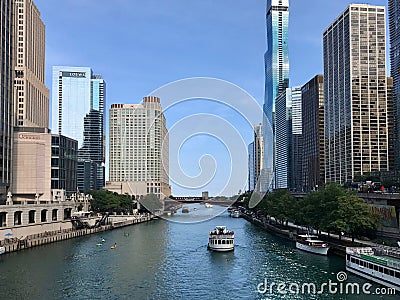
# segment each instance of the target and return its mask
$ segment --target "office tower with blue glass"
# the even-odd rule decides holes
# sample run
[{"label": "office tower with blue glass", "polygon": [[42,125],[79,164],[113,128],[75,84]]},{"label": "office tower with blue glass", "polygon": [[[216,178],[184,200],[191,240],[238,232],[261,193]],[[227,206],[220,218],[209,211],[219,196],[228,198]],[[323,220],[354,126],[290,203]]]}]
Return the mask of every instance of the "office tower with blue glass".
[{"label": "office tower with blue glass", "polygon": [[[391,75],[393,79],[393,96],[394,110],[395,120],[398,120],[399,120],[400,116],[400,0],[388,0],[389,18],[390,42],[390,49]],[[394,141],[395,143],[394,148],[398,150],[400,147],[400,122],[398,121],[394,125]],[[400,171],[400,151],[396,151],[394,155],[394,164],[396,169]]]},{"label": "office tower with blue glass", "polygon": [[288,42],[289,8],[289,0],[267,0],[266,26],[267,32],[267,50],[265,54],[265,91],[263,124],[264,160],[262,174],[261,176],[266,182],[262,184],[262,191],[269,190],[274,186],[270,184],[273,180],[275,156],[275,126],[274,122],[275,108],[275,102],[280,93],[284,92],[289,85],[289,65]]},{"label": "office tower with blue glass", "polygon": [[[53,66],[52,99],[52,131],[74,139],[78,141],[78,172],[77,176],[78,184],[78,190],[83,193],[89,189],[100,189],[104,187],[105,183],[105,123],[104,110],[106,94],[106,85],[101,75],[94,75],[91,68],[85,67]],[[87,176],[89,171],[92,176]],[[94,163],[97,167],[93,168]]]}]

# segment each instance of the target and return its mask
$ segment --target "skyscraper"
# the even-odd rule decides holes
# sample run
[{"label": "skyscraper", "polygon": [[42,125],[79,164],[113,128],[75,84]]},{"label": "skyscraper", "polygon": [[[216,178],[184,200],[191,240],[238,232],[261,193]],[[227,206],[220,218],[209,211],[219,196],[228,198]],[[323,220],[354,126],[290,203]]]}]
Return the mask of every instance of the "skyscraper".
[{"label": "skyscraper", "polygon": [[388,76],[387,81],[387,107],[388,129],[388,150],[389,170],[391,171],[395,170],[395,157],[397,154],[396,149],[396,137],[395,139],[396,126],[395,109],[393,85],[393,78]]},{"label": "skyscraper", "polygon": [[255,175],[255,171],[254,166],[255,168],[254,149],[254,144],[255,142],[254,141],[248,145],[248,189],[249,191],[253,191],[255,188],[255,179],[254,181]]},{"label": "skyscraper", "polygon": [[344,183],[352,181],[355,176],[375,171],[387,171],[389,167],[388,140],[387,92],[386,59],[385,7],[360,4],[352,4],[326,29],[323,35],[324,79],[325,109],[325,167],[326,181]]},{"label": "skyscraper", "polygon": [[275,184],[277,189],[283,188],[298,189],[301,181],[302,145],[301,146],[302,138],[301,109],[301,87],[294,87],[292,88],[287,88],[285,92],[281,93],[276,100],[276,165],[275,169],[276,175],[276,180]]},{"label": "skyscraper", "polygon": [[273,175],[274,155],[274,147],[275,143],[274,134],[274,121],[275,103],[277,96],[284,91],[289,85],[289,67],[288,44],[289,0],[267,0],[266,26],[267,32],[267,50],[265,54],[265,92],[263,125],[264,135],[264,154],[263,173],[262,177],[267,179],[268,190],[272,187],[269,185]]},{"label": "skyscraper", "polygon": [[[79,158],[83,161],[91,160],[98,165],[96,172],[97,181],[95,185],[97,190],[105,186],[105,174],[104,170],[105,156],[105,135],[104,131],[105,127],[104,109],[105,105],[105,91],[106,85],[101,75],[94,75],[90,67],[79,67],[53,66],[52,113],[52,127],[53,131],[66,136],[77,140],[79,149]],[[78,174],[78,178],[85,178],[85,174]],[[80,166],[79,172],[84,172]],[[80,191],[84,191],[80,185]],[[79,179],[79,183],[83,182]]]},{"label": "skyscraper", "polygon": [[318,75],[302,86],[302,134],[303,138],[302,179],[302,184],[304,191],[309,191],[321,186],[325,182],[324,159],[324,85],[323,75]]},{"label": "skyscraper", "polygon": [[78,152],[78,172],[77,176],[78,180],[78,190],[81,192],[85,192],[89,190],[98,190],[103,188],[105,184],[104,159],[103,141],[104,137],[102,129],[102,116],[98,110],[91,110],[84,118],[84,130],[83,134],[84,136],[83,145]]},{"label": "skyscraper", "polygon": [[263,126],[261,123],[258,125],[254,125],[254,185],[255,183],[254,189],[258,192],[262,191],[261,190],[261,185],[266,183],[264,183],[265,178],[261,178],[261,174],[263,167],[263,156],[264,152],[263,133]]},{"label": "skyscraper", "polygon": [[156,194],[161,200],[170,195],[171,191],[169,184],[169,145],[168,132],[166,128],[166,121],[162,109],[159,97],[149,96],[143,98],[142,104],[112,104],[109,115],[110,144],[109,179],[106,188],[117,192],[120,186],[122,191],[124,182],[128,187],[128,193],[139,198],[148,194]]},{"label": "skyscraper", "polygon": [[390,47],[391,77],[393,78],[393,91],[394,113],[394,117],[396,121],[394,125],[394,146],[396,150],[394,157],[394,165],[397,170],[400,170],[400,120],[400,53],[400,0],[388,0],[389,16],[390,43]]},{"label": "skyscraper", "polygon": [[49,128],[49,91],[45,85],[45,26],[41,19],[39,10],[32,0],[16,0],[15,9],[15,17],[17,22],[16,29],[16,45],[17,57],[15,61],[15,70],[16,76],[14,84],[14,88],[16,93],[15,110],[15,115],[16,121],[14,125],[28,127],[36,127]]},{"label": "skyscraper", "polygon": [[0,15],[1,27],[0,50],[0,112],[1,110],[0,119],[0,203],[4,202],[6,196],[11,183],[12,173],[12,150],[13,120],[13,87],[14,49],[14,41],[13,14],[14,0],[2,0],[0,3]]},{"label": "skyscraper", "polygon": [[291,87],[291,95],[292,109],[291,116],[292,122],[291,141],[291,157],[290,157],[292,169],[291,170],[292,174],[291,176],[292,180],[289,185],[290,188],[296,191],[302,191],[302,163],[303,157],[302,130],[302,96],[301,87]]}]

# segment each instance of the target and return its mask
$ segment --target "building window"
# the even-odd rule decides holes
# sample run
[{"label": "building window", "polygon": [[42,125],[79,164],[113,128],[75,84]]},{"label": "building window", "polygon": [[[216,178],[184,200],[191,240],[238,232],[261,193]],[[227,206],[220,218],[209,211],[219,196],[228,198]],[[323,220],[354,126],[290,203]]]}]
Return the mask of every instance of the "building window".
[{"label": "building window", "polygon": [[22,211],[16,211],[14,214],[14,225],[21,225],[22,223]]},{"label": "building window", "polygon": [[29,216],[28,221],[30,224],[35,223],[35,210],[31,210],[30,212],[29,210]]},{"label": "building window", "polygon": [[47,210],[42,210],[41,213],[41,222],[47,222]]}]

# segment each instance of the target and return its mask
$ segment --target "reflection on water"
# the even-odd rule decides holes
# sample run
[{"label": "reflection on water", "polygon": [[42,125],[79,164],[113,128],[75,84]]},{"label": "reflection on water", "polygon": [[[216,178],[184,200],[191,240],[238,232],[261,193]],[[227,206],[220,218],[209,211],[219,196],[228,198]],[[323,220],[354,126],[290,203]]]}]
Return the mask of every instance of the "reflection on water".
[{"label": "reflection on water", "polygon": [[[333,295],[260,295],[257,291],[257,285],[266,279],[270,282],[300,283],[311,282],[319,284],[336,279],[336,273],[345,269],[344,259],[335,256],[323,257],[296,250],[293,243],[272,236],[242,219],[230,218],[226,212],[206,221],[200,222],[202,218],[212,215],[211,210],[200,205],[189,205],[190,210],[189,214],[178,213],[171,217],[175,222],[159,220],[44,246],[6,255],[0,256],[0,295],[7,295],[7,299],[377,299],[377,296]],[[207,250],[208,232],[218,225],[225,225],[231,230],[235,230],[235,250],[227,253],[218,253]],[[348,281],[364,283],[361,279],[349,275]],[[96,246],[102,236],[106,241],[102,246]],[[117,242],[117,248],[112,250],[110,246]],[[213,209],[226,210],[214,206]],[[198,223],[190,223],[195,219]]]},{"label": "reflection on water", "polygon": [[[207,221],[220,215],[226,211],[227,207],[220,206],[216,205],[212,205],[212,207],[207,207],[203,204],[198,203],[194,204],[185,204],[179,209],[178,209],[176,213],[171,216],[165,216],[166,220],[179,223],[195,223]],[[183,208],[187,208],[189,211],[189,213],[182,212],[182,207]]]}]

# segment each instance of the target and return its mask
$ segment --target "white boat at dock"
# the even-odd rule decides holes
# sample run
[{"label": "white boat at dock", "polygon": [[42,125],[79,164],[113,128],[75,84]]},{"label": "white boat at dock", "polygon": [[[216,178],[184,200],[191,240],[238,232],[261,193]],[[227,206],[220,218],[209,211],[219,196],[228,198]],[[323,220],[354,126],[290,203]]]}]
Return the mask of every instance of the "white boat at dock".
[{"label": "white boat at dock", "polygon": [[230,212],[230,216],[234,218],[240,218],[241,216],[240,211],[238,210],[234,210]]},{"label": "white boat at dock", "polygon": [[234,250],[234,232],[232,231],[228,231],[226,227],[227,226],[216,226],[215,230],[211,231],[209,235],[208,249],[215,251],[230,251]]},{"label": "white boat at dock", "polygon": [[0,247],[0,255],[5,253],[5,247],[1,246]]},{"label": "white boat at dock", "polygon": [[296,248],[305,251],[317,254],[323,255],[327,255],[329,248],[328,244],[324,241],[320,240],[318,240],[318,236],[306,234],[304,235],[298,235],[296,242]]},{"label": "white boat at dock", "polygon": [[346,247],[346,271],[387,287],[400,291],[400,249],[391,247]]}]

